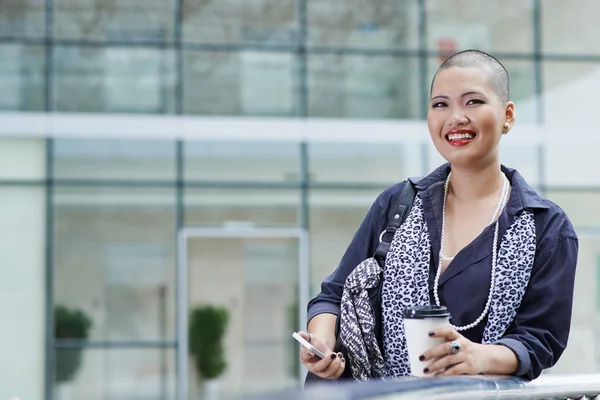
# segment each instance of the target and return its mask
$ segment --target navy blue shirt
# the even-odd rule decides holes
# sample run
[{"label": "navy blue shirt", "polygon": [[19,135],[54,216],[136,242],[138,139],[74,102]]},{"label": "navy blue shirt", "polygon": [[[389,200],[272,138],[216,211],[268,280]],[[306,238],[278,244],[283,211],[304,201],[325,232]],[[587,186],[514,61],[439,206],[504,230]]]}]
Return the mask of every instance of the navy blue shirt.
[{"label": "navy blue shirt", "polygon": [[[512,184],[512,191],[507,204],[499,219],[499,237],[501,238],[519,212],[527,208],[534,213],[536,230],[536,252],[531,277],[520,307],[512,323],[498,343],[511,349],[517,356],[519,366],[514,375],[530,379],[536,379],[545,368],[553,366],[558,360],[566,346],[570,328],[575,274],[578,252],[578,239],[572,225],[563,210],[549,200],[542,198],[531,188],[517,171],[503,166],[502,170]],[[448,307],[454,325],[467,325],[477,319],[484,308],[490,288],[492,246],[495,224],[491,224],[476,238],[458,253],[440,277],[439,290],[440,302]],[[388,212],[393,198],[397,197],[404,185],[404,181],[387,189],[379,195],[360,226],[336,270],[322,282],[320,293],[308,303],[308,320],[321,313],[339,314],[341,297],[345,280],[352,270],[363,260],[372,256],[379,242],[379,234],[386,228]],[[423,203],[424,213],[431,237],[431,261],[429,277],[430,299],[434,305],[433,289],[438,260],[441,230],[444,182],[450,170],[449,164],[445,164],[426,177],[415,183]],[[471,341],[481,343],[487,318],[477,326],[461,333]]]}]

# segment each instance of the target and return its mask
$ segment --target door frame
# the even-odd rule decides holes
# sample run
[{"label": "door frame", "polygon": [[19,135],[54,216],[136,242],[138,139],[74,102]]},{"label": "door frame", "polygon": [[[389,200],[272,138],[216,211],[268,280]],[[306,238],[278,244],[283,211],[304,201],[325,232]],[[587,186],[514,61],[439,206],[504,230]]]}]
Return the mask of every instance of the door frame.
[{"label": "door frame", "polygon": [[[192,226],[179,228],[177,239],[177,264],[176,268],[177,278],[176,284],[177,290],[176,308],[177,322],[176,362],[177,380],[177,400],[188,400],[189,392],[188,349],[189,306],[188,281],[188,240],[198,238],[234,238],[238,239],[253,238],[280,239],[296,239],[298,243],[298,290],[299,296],[298,300],[299,312],[298,326],[304,326],[306,322],[306,306],[309,300],[310,283],[309,268],[309,247],[307,230],[301,227],[291,227],[287,228],[281,227],[212,227]],[[301,366],[299,380],[306,372],[303,365],[298,361]]]}]

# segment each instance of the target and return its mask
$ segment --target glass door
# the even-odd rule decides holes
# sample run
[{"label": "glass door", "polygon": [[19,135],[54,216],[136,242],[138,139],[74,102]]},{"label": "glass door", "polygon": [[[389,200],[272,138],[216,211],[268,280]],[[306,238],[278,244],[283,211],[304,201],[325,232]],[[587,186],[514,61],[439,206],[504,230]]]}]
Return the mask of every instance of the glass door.
[{"label": "glass door", "polygon": [[[220,399],[234,398],[246,394],[258,394],[280,390],[299,385],[303,372],[298,359],[298,346],[290,334],[304,325],[307,294],[306,240],[303,230],[289,229],[263,229],[233,230],[217,228],[186,228],[181,237],[180,255],[181,259],[179,308],[181,318],[179,326],[179,355],[182,368],[180,372],[180,399],[201,398],[207,387],[204,379],[200,377],[194,359],[186,352],[191,339],[184,336],[192,322],[189,318],[195,310],[204,307],[215,307],[224,311],[229,318],[223,339],[225,370],[212,385],[216,384]],[[206,327],[214,331],[218,327]]]}]

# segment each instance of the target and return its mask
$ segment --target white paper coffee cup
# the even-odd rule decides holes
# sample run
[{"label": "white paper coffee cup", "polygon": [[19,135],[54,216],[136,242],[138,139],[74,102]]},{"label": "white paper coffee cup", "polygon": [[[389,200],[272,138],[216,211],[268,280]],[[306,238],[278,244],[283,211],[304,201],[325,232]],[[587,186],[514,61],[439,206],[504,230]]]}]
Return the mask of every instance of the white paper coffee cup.
[{"label": "white paper coffee cup", "polygon": [[419,360],[419,357],[432,348],[446,341],[444,338],[432,338],[427,334],[433,330],[450,326],[450,314],[445,306],[439,306],[431,305],[429,306],[422,306],[410,307],[404,310],[403,317],[406,341],[408,349],[409,360],[412,376],[425,376],[423,371],[433,360],[423,362]]}]

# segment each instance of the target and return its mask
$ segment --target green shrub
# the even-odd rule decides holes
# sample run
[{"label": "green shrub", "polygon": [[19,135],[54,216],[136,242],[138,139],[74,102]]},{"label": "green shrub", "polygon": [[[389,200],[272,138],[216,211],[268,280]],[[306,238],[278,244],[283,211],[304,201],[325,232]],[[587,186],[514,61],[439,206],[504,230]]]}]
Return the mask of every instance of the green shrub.
[{"label": "green shrub", "polygon": [[[80,310],[76,309],[70,309],[64,306],[55,306],[54,315],[55,339],[71,339],[78,340],[87,339],[92,325],[91,319],[87,314]],[[71,381],[75,376],[81,365],[82,349],[78,348],[72,349],[62,349],[56,352],[55,363],[55,379],[58,383]]]},{"label": "green shrub", "polygon": [[226,331],[229,320],[229,312],[226,308],[207,305],[203,305],[192,310],[190,314],[189,335],[189,349],[190,353],[194,358],[196,369],[199,375],[206,379],[215,378],[223,374],[227,367],[227,363],[225,359],[223,344],[223,338]]}]

